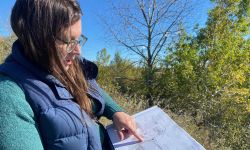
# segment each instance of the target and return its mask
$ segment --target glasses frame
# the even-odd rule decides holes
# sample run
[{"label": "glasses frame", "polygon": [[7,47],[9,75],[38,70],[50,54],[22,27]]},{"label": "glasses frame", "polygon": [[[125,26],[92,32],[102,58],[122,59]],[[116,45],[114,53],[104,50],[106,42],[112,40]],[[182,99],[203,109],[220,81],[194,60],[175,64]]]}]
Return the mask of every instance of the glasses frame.
[{"label": "glasses frame", "polygon": [[[78,40],[74,40],[66,41],[59,38],[57,38],[57,39],[67,45],[66,49],[67,53],[71,53],[75,48],[77,45],[80,45],[81,47],[86,43],[88,38],[82,34],[81,34]],[[74,44],[73,45],[70,49],[70,44]]]}]

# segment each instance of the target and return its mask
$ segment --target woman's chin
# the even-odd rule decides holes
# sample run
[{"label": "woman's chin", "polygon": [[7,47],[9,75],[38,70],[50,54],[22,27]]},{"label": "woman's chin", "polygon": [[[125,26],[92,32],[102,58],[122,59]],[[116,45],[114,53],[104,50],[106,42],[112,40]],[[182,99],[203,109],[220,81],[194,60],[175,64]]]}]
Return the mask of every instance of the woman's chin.
[{"label": "woman's chin", "polygon": [[67,71],[69,69],[70,65],[66,63],[63,64],[65,70]]},{"label": "woman's chin", "polygon": [[66,66],[65,67],[66,72],[69,68],[69,65],[68,65]]}]

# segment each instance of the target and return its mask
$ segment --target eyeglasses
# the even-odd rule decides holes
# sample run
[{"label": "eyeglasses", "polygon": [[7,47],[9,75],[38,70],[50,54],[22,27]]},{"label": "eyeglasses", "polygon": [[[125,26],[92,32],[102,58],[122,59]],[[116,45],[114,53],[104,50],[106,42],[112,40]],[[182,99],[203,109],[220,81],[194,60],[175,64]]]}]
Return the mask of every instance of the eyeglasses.
[{"label": "eyeglasses", "polygon": [[71,53],[76,47],[77,45],[82,46],[86,43],[87,39],[88,38],[83,35],[81,35],[78,40],[75,40],[65,41],[59,38],[56,38],[65,44],[67,44],[67,45],[66,49],[67,53]]}]

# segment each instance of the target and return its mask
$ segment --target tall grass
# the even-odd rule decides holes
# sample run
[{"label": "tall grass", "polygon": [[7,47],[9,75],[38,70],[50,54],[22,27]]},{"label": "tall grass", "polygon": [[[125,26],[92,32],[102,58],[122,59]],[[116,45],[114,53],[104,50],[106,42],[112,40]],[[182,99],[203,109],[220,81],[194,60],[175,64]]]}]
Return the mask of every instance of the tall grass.
[{"label": "tall grass", "polygon": [[[199,124],[199,116],[194,117],[190,114],[183,113],[177,114],[166,108],[162,108],[176,123],[188,133],[197,141],[201,144],[208,150],[220,149],[221,150],[227,150],[231,148],[229,148],[224,146],[225,140],[223,139],[212,140],[209,130],[205,127]],[[147,101],[142,96],[134,95],[122,95],[122,94],[118,92],[117,87],[112,86],[108,85],[108,86],[103,87],[113,98],[128,114],[132,115],[143,110],[147,109]],[[101,118],[101,122],[105,125],[111,124],[112,122],[104,118]]]}]

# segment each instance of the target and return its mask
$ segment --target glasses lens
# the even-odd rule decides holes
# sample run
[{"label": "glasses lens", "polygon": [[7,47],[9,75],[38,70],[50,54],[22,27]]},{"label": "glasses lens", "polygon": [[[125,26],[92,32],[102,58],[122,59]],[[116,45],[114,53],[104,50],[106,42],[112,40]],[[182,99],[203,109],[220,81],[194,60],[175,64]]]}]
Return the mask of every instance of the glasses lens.
[{"label": "glasses lens", "polygon": [[70,53],[75,49],[78,44],[77,42],[73,42],[73,41],[69,43],[67,47],[67,52]]},{"label": "glasses lens", "polygon": [[86,43],[87,39],[84,35],[81,35],[79,39],[80,40],[75,40],[68,43],[67,48],[67,52],[70,53],[75,49],[78,44],[80,44],[78,45],[82,47],[85,43]]},{"label": "glasses lens", "polygon": [[82,46],[86,43],[87,39],[84,35],[82,35],[80,41],[81,46]]}]

